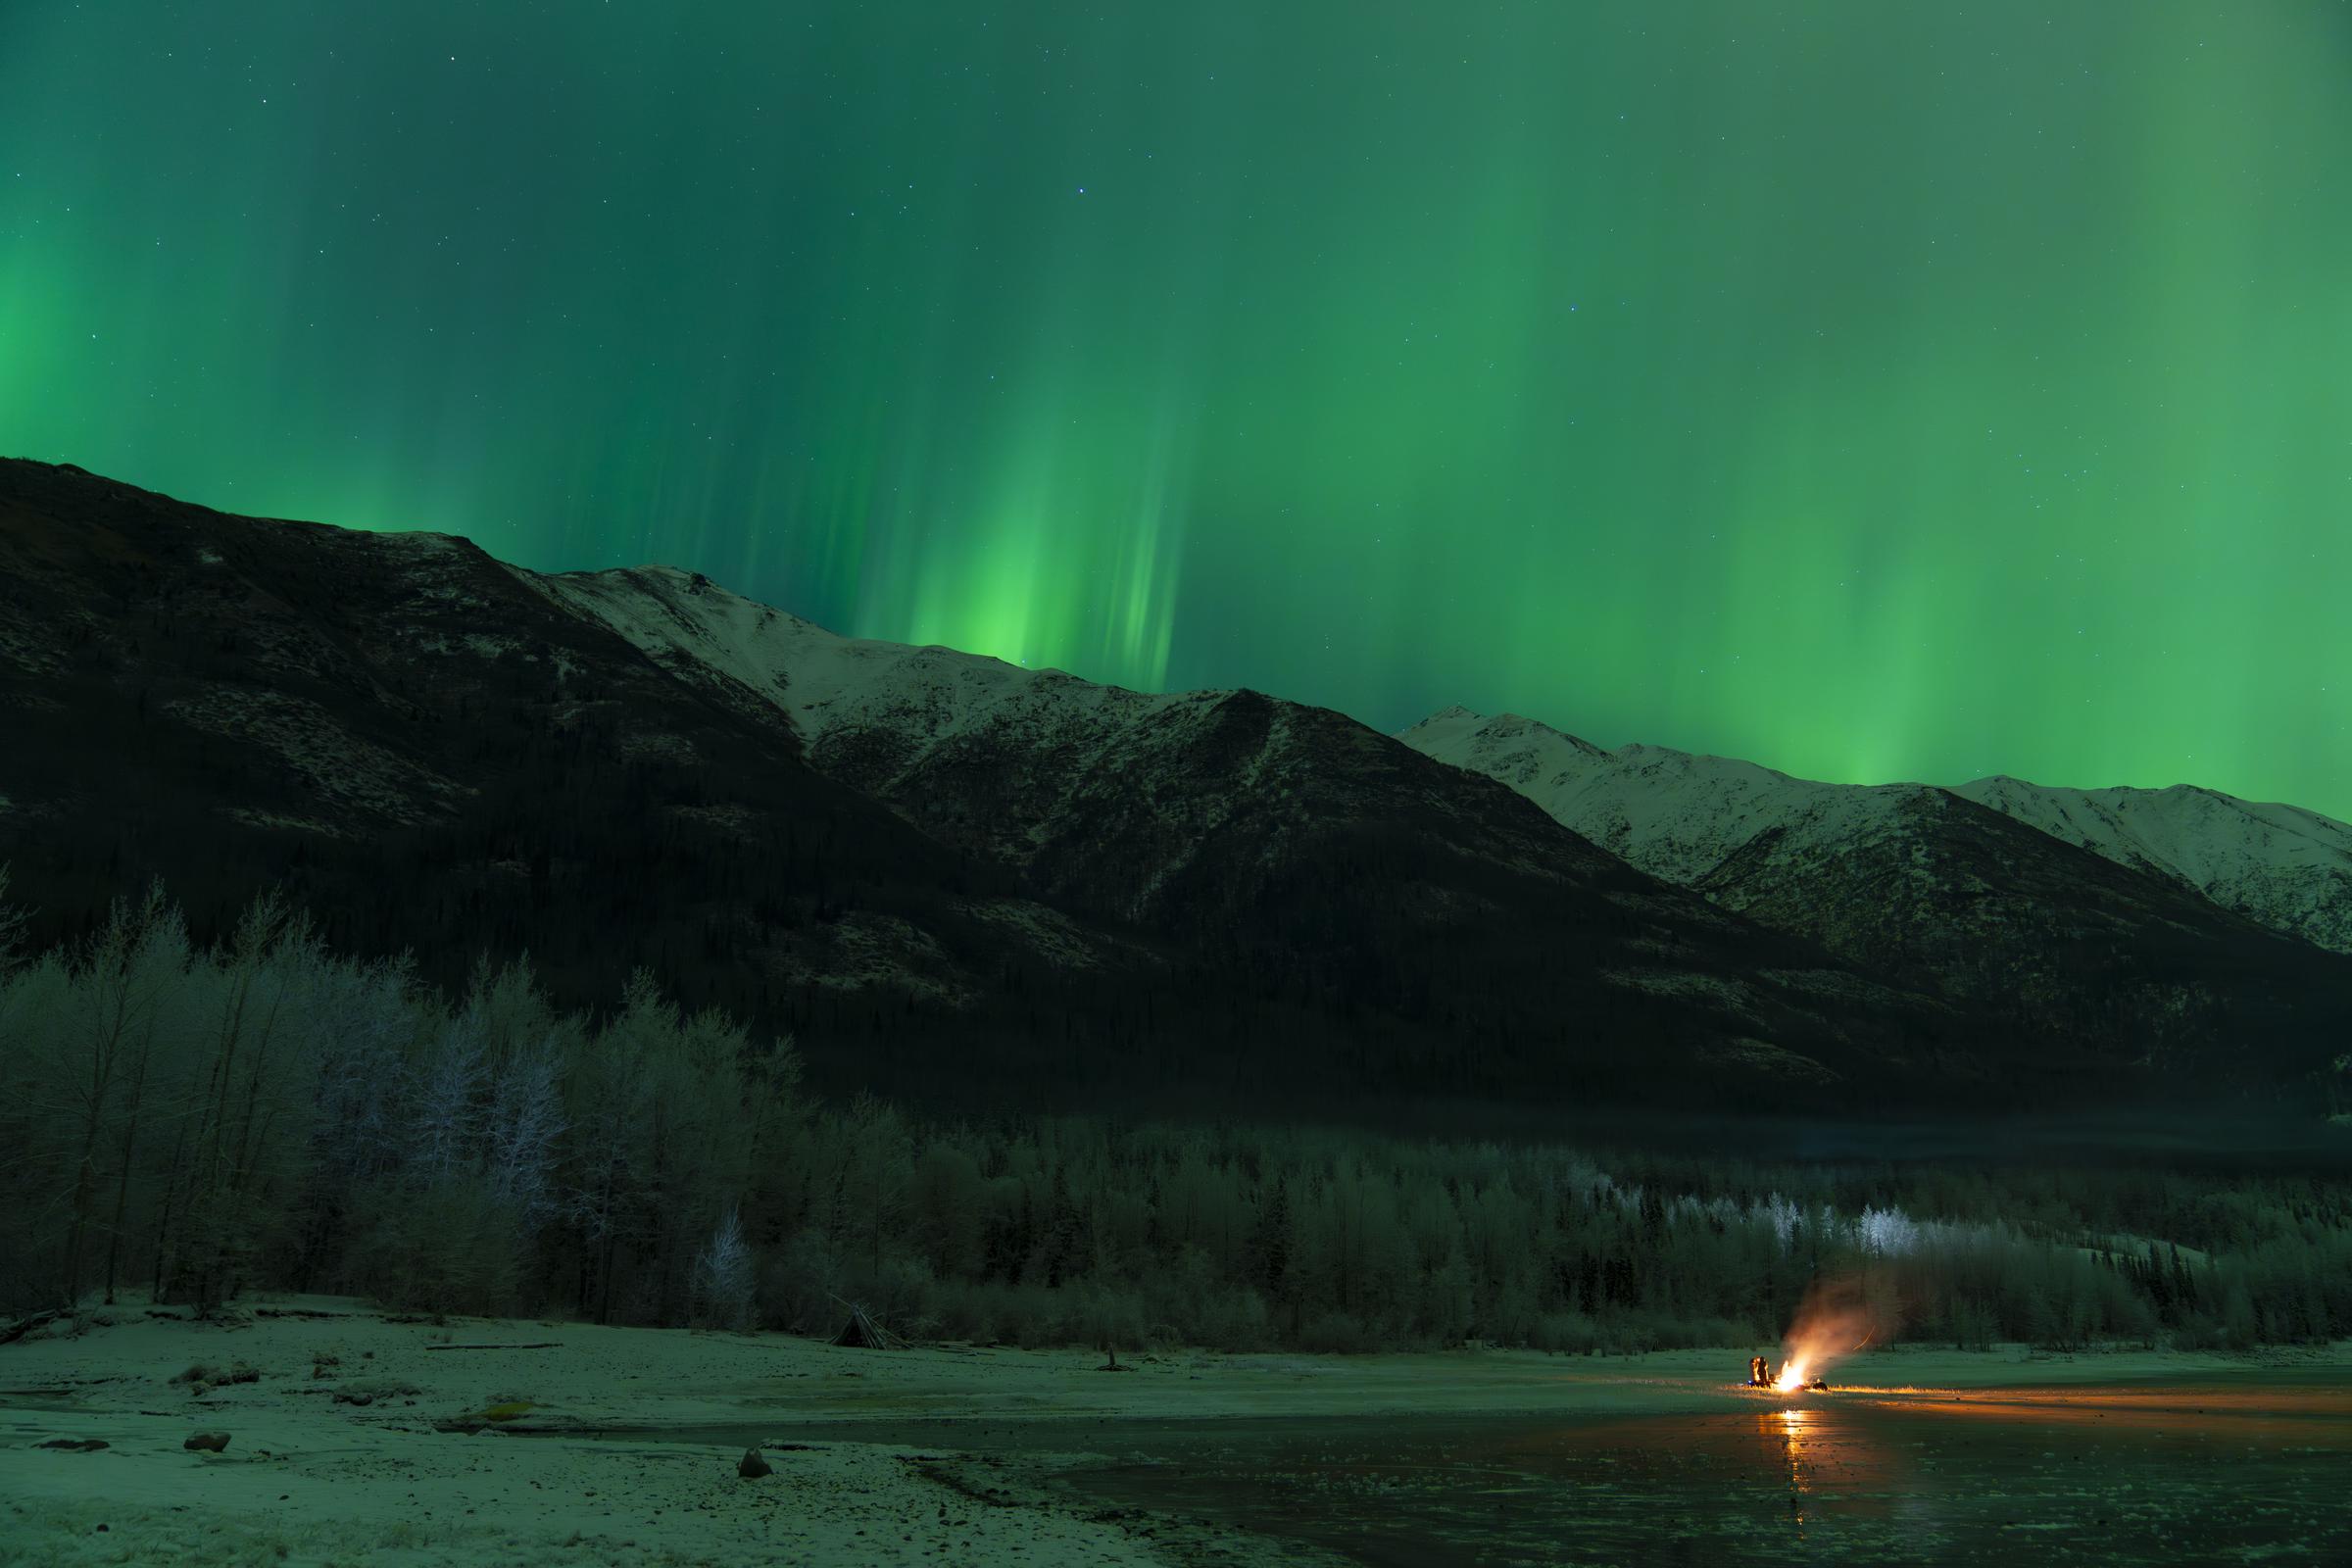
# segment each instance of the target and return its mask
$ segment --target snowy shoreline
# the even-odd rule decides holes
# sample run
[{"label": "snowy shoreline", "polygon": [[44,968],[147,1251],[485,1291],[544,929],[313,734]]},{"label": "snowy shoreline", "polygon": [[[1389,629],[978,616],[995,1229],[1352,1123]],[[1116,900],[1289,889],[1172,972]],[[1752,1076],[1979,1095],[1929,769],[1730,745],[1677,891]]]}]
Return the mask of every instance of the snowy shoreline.
[{"label": "snowy shoreline", "polygon": [[[944,1352],[866,1352],[791,1339],[488,1319],[398,1320],[345,1299],[301,1297],[261,1303],[251,1321],[223,1327],[124,1308],[75,1338],[41,1333],[0,1349],[0,1564],[908,1563],[1148,1564],[1171,1558],[1042,1485],[1050,1464],[1024,1461],[970,1474],[962,1457],[809,1437],[791,1391],[809,1385],[832,1421],[859,1414],[868,1374]],[[565,1434],[565,1429],[760,1425],[767,1413],[789,1446],[765,1451],[772,1473],[755,1480],[737,1475],[740,1448]],[[260,1377],[203,1387],[180,1379],[194,1366]],[[182,1448],[200,1429],[230,1434],[219,1455]],[[88,1452],[38,1446],[59,1440],[106,1443]],[[506,1422],[479,1419],[485,1408],[528,1405]]]},{"label": "snowy shoreline", "polygon": [[[1131,1352],[1120,1375],[1102,1374],[1100,1352],[948,1348],[873,1352],[793,1338],[517,1320],[393,1317],[344,1298],[264,1298],[220,1325],[122,1305],[72,1336],[62,1321],[0,1351],[0,1564],[852,1563],[1158,1564],[1311,1561],[1296,1544],[1096,1505],[1051,1480],[1118,1421],[1545,1410],[1597,1415],[1735,1406],[1734,1355],[1716,1350],[1582,1358],[1503,1351],[1353,1357]],[[1857,1380],[1948,1388],[2117,1383],[2252,1366],[2244,1359],[2141,1351],[2064,1358],[1920,1350],[1875,1354],[1852,1368]],[[891,1423],[972,1423],[970,1447],[841,1441]],[[738,1477],[741,1448],[691,1442],[696,1430],[771,1432],[766,1477]],[[1070,1440],[990,1447],[985,1425],[1066,1423]],[[200,1429],[230,1434],[219,1455],[182,1448]],[[38,1445],[94,1439],[106,1448],[79,1452]],[[2343,1346],[2293,1359],[2342,1365]],[[253,1381],[187,1381],[198,1366],[221,1380],[250,1368]]]}]

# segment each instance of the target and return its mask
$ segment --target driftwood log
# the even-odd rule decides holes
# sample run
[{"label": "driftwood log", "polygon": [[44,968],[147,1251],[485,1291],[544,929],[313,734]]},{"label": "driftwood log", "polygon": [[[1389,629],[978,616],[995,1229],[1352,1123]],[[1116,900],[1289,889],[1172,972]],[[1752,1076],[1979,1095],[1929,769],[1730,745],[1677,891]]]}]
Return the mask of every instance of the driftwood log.
[{"label": "driftwood log", "polygon": [[510,1349],[520,1350],[561,1348],[561,1342],[534,1342],[511,1344],[458,1344],[428,1345],[421,1348],[427,1351]]},{"label": "driftwood log", "polygon": [[0,1331],[0,1345],[14,1343],[31,1332],[64,1315],[63,1309],[51,1309],[25,1318]]}]

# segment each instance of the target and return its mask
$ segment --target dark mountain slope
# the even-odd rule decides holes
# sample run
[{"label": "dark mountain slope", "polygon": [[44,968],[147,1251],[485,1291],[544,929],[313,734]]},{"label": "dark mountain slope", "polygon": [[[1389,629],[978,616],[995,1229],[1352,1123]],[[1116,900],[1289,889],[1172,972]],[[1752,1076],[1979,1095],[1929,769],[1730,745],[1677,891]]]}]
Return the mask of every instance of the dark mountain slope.
[{"label": "dark mountain slope", "polygon": [[[1799,932],[1773,972],[1746,921],[1717,921],[1581,839],[1563,845],[1539,820],[1339,715],[1248,693],[1139,694],[943,650],[850,640],[665,569],[551,578],[550,587],[592,611],[684,677],[782,708],[805,732],[811,760],[975,854],[1019,867],[1054,892],[1217,948],[1234,973],[1299,980],[1329,972],[1334,995],[1376,998],[1390,1009],[1442,1008],[1439,1020],[1507,1052],[1516,1037],[1490,1009],[1517,1004],[1529,988],[1562,1015],[1605,1014],[1625,986],[1718,1001],[1731,1015],[1761,1019],[1770,1005],[1852,1020],[1857,1035],[1903,1016],[1877,1046],[1948,1082],[2002,1082],[2019,1097],[2135,1098],[2151,1073],[2185,1083],[2213,1066],[2227,1078],[2247,1064],[2225,1055],[2210,1063],[2155,1050],[2085,984],[2087,1039],[2052,1029],[2053,1005],[1980,986],[1967,1008],[1903,1013],[1881,986],[1836,996],[1837,978]],[[1825,939],[1915,915],[1926,940],[1978,951],[1966,899],[1886,906],[1835,875],[1819,884]],[[2013,952],[2056,971],[2044,989],[2064,991],[2068,963],[2093,957],[2092,940],[2060,941],[2076,918],[2063,878],[2020,896],[2027,912],[2043,919]],[[1906,961],[1876,932],[1845,954],[1867,972],[1893,971],[1902,989],[1941,987],[1936,965]],[[2087,863],[2075,869],[2094,886],[2118,868]],[[1833,858],[1866,852],[1860,843],[1812,846]],[[2277,1068],[2257,1037],[2255,1078]],[[1379,956],[1403,949],[1420,960],[1398,969]],[[1543,945],[1549,962],[1532,962],[1520,944]],[[1497,887],[1534,876],[1543,887]]]},{"label": "dark mountain slope", "polygon": [[1645,868],[1767,925],[1813,941],[1894,983],[1935,992],[2012,1034],[2037,1040],[2047,1067],[2069,1059],[2090,1074],[2119,1059],[2160,1074],[2228,1079],[2247,1070],[2308,1073],[2352,1042],[2352,961],[2223,906],[2178,877],[2099,854],[1946,790],[1916,784],[1850,786],[1799,780],[1746,762],[1639,745],[1608,751],[1514,714],[1491,718],[1454,709],[1412,728],[1402,738],[1423,752],[1512,785],[1558,819]]},{"label": "dark mountain slope", "polygon": [[791,731],[710,702],[466,542],[432,534],[371,534],[218,514],[69,470],[17,462],[0,468],[0,684],[10,739],[0,760],[0,851],[52,937],[87,921],[108,899],[161,875],[202,930],[219,930],[263,885],[280,883],[338,945],[372,953],[414,950],[429,976],[456,981],[479,954],[531,955],[554,991],[572,1002],[610,1000],[632,965],[652,965],[692,1003],[719,1003],[784,1026],[866,1032],[876,1007],[950,1006],[984,996],[1037,958],[1012,933],[1058,919],[1019,899],[1013,878],[973,863],[805,764]]},{"label": "dark mountain slope", "polygon": [[[799,1033],[825,1082],[978,1103],[1355,1105],[1436,1095],[1538,1104],[1799,1107],[2017,1103],[2265,1091],[2296,1062],[2259,1028],[2234,1054],[2190,1046],[2150,1055],[2131,1029],[2052,1046],[1996,1006],[1928,1000],[1912,987],[1935,979],[1846,942],[1860,963],[1633,869],[1496,782],[1434,761],[1341,715],[1243,691],[1148,696],[943,651],[846,640],[666,569],[546,577],[505,566],[461,540],[228,517],[60,467],[0,464],[0,700],[12,723],[0,763],[0,849],[52,936],[84,926],[109,898],[161,874],[210,930],[270,882],[318,914],[333,942],[363,952],[415,951],[428,975],[454,983],[480,955],[531,954],[561,1001],[608,1001],[632,965],[653,965],[683,998]],[[1808,895],[1760,879],[1758,908]]]},{"label": "dark mountain slope", "polygon": [[[1003,749],[983,737],[891,766],[880,728],[814,767],[787,711],[740,678],[653,656],[585,612],[565,583],[507,568],[463,541],[230,517],[67,469],[11,462],[0,472],[0,695],[12,721],[0,771],[0,851],[52,937],[85,925],[108,899],[159,874],[213,932],[261,887],[277,882],[343,947],[416,954],[428,975],[454,982],[479,956],[529,953],[564,1001],[609,1000],[631,965],[652,964],[690,1004],[722,1004],[766,1026],[793,1028],[834,1081],[981,1098],[1285,1095],[1333,1105],[1396,1095],[1769,1098],[1924,1087],[1922,1064],[1967,1032],[1928,1008],[1621,865],[1498,787],[1433,764],[1341,716],[1242,693],[1166,699],[1090,757]],[[680,574],[680,600],[744,603]]]}]

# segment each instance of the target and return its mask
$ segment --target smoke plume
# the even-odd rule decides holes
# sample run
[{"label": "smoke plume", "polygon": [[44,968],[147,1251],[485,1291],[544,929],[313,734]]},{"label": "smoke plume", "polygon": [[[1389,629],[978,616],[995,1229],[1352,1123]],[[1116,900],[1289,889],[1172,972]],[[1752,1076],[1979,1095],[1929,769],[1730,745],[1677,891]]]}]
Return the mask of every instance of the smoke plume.
[{"label": "smoke plume", "polygon": [[1783,1344],[1782,1371],[1775,1383],[1784,1389],[1800,1387],[1822,1376],[1829,1367],[1878,1341],[1890,1337],[1895,1325],[1891,1302],[1872,1299],[1857,1276],[1837,1276],[1818,1279],[1809,1286]]}]

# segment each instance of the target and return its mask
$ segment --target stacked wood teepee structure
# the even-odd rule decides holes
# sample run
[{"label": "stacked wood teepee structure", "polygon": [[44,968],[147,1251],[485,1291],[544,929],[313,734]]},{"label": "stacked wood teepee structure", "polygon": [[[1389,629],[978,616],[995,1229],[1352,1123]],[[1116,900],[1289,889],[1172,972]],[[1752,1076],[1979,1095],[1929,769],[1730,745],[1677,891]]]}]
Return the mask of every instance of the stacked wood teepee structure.
[{"label": "stacked wood teepee structure", "polygon": [[848,1319],[831,1343],[837,1346],[888,1349],[905,1348],[906,1342],[879,1323],[862,1303],[842,1301],[849,1314]]}]

